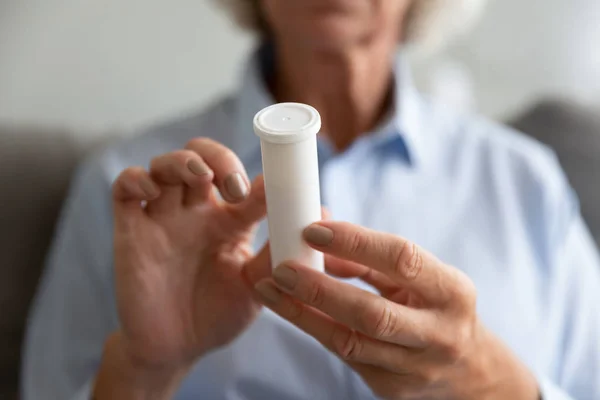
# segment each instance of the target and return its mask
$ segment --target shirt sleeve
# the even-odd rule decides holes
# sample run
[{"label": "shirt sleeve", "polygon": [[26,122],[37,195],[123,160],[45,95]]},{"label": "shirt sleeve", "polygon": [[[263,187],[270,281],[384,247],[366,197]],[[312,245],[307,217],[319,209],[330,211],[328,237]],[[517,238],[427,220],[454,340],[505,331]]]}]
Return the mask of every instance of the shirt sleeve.
[{"label": "shirt sleeve", "polygon": [[31,313],[26,335],[21,378],[21,390],[24,400],[55,399],[89,399],[90,386],[99,365],[105,338],[118,326],[112,281],[112,218],[109,180],[98,165],[92,161],[78,170],[63,210]]},{"label": "shirt sleeve", "polygon": [[552,268],[548,273],[548,294],[549,326],[557,329],[557,356],[551,369],[551,375],[538,378],[543,400],[555,400],[572,399],[583,400],[600,398],[600,314],[598,306],[600,302],[600,261],[594,241],[581,217],[575,196],[571,195],[567,199],[563,199],[555,226],[555,240],[551,240],[549,248],[554,260]]}]

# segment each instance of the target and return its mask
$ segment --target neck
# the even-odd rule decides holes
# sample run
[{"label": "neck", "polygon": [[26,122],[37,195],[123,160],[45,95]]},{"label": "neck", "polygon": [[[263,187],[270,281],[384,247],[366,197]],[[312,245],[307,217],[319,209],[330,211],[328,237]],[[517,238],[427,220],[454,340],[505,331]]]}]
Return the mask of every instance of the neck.
[{"label": "neck", "polygon": [[277,101],[292,101],[310,104],[320,111],[322,119],[322,133],[338,151],[344,150],[359,136],[372,130],[385,115],[390,106],[393,92],[393,72],[390,57],[395,47],[395,41],[373,41],[342,51],[320,51],[290,46],[285,43],[276,43],[276,68],[271,87]]}]

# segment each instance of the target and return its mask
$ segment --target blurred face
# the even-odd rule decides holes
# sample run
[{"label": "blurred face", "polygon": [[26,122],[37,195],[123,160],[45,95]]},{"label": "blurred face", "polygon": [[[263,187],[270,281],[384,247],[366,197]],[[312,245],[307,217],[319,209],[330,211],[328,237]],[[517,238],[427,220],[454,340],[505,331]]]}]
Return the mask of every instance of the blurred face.
[{"label": "blurred face", "polygon": [[307,47],[327,49],[339,49],[365,41],[377,36],[383,36],[388,37],[392,40],[399,40],[402,30],[403,20],[409,5],[414,0],[260,0],[263,14],[266,21],[275,36],[276,40],[293,41],[295,45]]}]

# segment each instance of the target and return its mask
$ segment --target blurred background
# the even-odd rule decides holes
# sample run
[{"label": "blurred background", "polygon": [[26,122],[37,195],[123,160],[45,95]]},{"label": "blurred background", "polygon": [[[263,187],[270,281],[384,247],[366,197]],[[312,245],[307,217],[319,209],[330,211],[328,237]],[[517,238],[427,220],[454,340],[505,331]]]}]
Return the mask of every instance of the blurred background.
[{"label": "blurred background", "polygon": [[[212,0],[2,0],[0,4],[0,120],[58,125],[93,132],[136,128],[204,105],[230,89],[236,82],[240,65],[252,44],[252,39],[233,27],[214,6]],[[420,88],[459,107],[471,107],[493,118],[506,119],[520,112],[542,97],[552,95],[569,97],[591,105],[600,103],[600,52],[596,46],[600,37],[600,3],[596,0],[490,0],[483,18],[473,31],[436,56],[415,61],[415,73]]]},{"label": "blurred background", "polygon": [[133,128],[203,105],[233,86],[239,65],[253,41],[234,28],[209,0],[1,0],[0,5],[0,120],[59,125],[95,133],[108,130]]},{"label": "blurred background", "polygon": [[[106,138],[130,133],[160,121],[202,108],[235,87],[253,39],[240,31],[215,8],[213,0],[0,0],[0,205],[0,376],[0,399],[15,398],[21,339],[27,311],[59,210],[74,167],[95,143],[106,142]],[[597,241],[600,242],[600,190],[596,190],[600,161],[600,0],[489,0],[481,20],[472,31],[436,54],[411,58],[418,87],[433,98],[461,110],[478,112],[519,129],[554,148],[581,202],[583,215]]]}]

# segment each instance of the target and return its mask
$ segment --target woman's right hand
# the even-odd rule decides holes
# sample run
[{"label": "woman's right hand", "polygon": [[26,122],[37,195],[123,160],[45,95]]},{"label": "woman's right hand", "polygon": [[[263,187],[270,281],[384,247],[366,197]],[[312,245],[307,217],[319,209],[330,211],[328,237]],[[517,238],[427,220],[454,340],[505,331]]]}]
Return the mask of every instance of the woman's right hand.
[{"label": "woman's right hand", "polygon": [[[254,320],[260,308],[243,273],[244,267],[249,266],[248,270],[270,272],[268,248],[255,256],[250,247],[256,225],[266,214],[264,186],[261,176],[251,185],[241,162],[231,150],[212,140],[200,138],[190,142],[186,149],[162,155],[152,160],[150,170],[139,167],[127,168],[116,180],[113,187],[114,211],[114,235],[116,292],[121,329],[117,334],[121,348],[136,362],[151,368],[178,368],[190,365],[207,352],[231,342]],[[217,198],[214,188],[219,190],[224,201]]]}]

